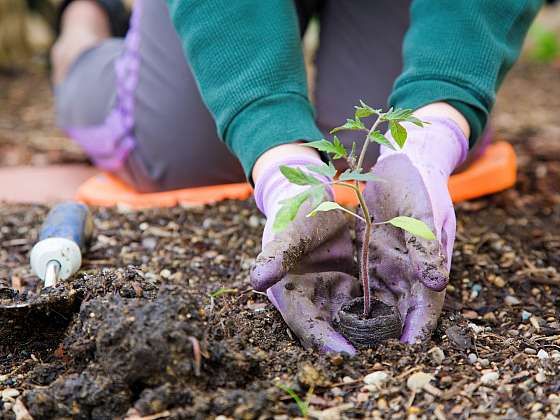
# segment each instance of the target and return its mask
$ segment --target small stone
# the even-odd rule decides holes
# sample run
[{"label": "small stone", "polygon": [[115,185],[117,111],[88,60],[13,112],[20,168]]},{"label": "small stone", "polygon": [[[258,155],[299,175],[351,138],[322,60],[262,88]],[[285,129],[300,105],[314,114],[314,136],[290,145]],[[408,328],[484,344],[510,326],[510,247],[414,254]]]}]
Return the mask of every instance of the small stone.
[{"label": "small stone", "polygon": [[346,376],[342,378],[342,382],[346,384],[352,383],[356,382],[355,381],[352,377]]},{"label": "small stone", "polygon": [[464,310],[463,312],[463,316],[467,319],[472,320],[477,319],[479,318],[479,314],[476,312],[472,310]]},{"label": "small stone", "polygon": [[338,397],[343,396],[347,393],[345,391],[338,387],[335,387],[331,389],[331,392],[334,397]]},{"label": "small stone", "polygon": [[539,411],[543,408],[543,404],[542,404],[538,402],[531,407],[531,411],[534,412]]},{"label": "small stone", "polygon": [[339,354],[335,354],[335,355],[331,357],[331,363],[335,366],[341,366],[344,362],[344,358]]},{"label": "small stone", "polygon": [[386,410],[388,407],[387,401],[383,398],[379,398],[377,401],[377,408],[381,410]]},{"label": "small stone", "polygon": [[482,289],[482,286],[479,284],[474,284],[471,289],[471,299],[474,299],[479,296],[480,293]]},{"label": "small stone", "polygon": [[435,378],[430,374],[423,372],[416,372],[409,377],[407,381],[407,387],[413,391],[417,391],[421,389],[429,383],[429,382]]},{"label": "small stone", "polygon": [[14,399],[20,395],[20,392],[16,389],[10,388],[6,388],[1,392],[2,401],[7,402],[14,400]]},{"label": "small stone", "polygon": [[493,323],[497,321],[495,314],[493,312],[489,312],[485,314],[484,313],[483,319],[485,320]]},{"label": "small stone", "polygon": [[473,323],[469,323],[468,325],[471,330],[476,334],[478,334],[484,331],[484,327],[480,326],[477,325]]},{"label": "small stone", "polygon": [[376,371],[378,372],[373,372],[369,374],[364,377],[363,382],[368,385],[373,385],[377,387],[380,387],[389,379],[389,375],[384,371]]},{"label": "small stone", "polygon": [[369,394],[364,392],[359,392],[357,396],[357,401],[360,402],[364,402],[368,401],[369,397]]},{"label": "small stone", "polygon": [[506,283],[504,279],[502,277],[498,276],[496,276],[493,281],[493,283],[496,287],[501,288],[505,287]]},{"label": "small stone", "polygon": [[461,350],[469,349],[472,345],[472,341],[469,335],[467,330],[462,328],[458,326],[453,326],[446,329],[446,334],[449,339],[454,346]]},{"label": "small stone", "polygon": [[484,359],[479,359],[479,364],[480,362],[481,367],[485,368],[489,366],[490,365],[490,361],[488,359],[482,358]]},{"label": "small stone", "polygon": [[535,375],[535,379],[537,383],[542,383],[546,382],[546,376],[543,370],[539,370],[537,374]]},{"label": "small stone", "polygon": [[473,353],[470,353],[468,356],[468,362],[471,364],[475,364],[477,360],[477,356]]},{"label": "small stone", "polygon": [[509,295],[505,297],[504,301],[507,305],[511,306],[520,305],[521,303],[521,301],[517,298],[515,296]]},{"label": "small stone", "polygon": [[537,356],[540,360],[544,360],[549,358],[549,354],[545,351],[546,350],[540,349],[537,354]]},{"label": "small stone", "polygon": [[481,382],[486,385],[490,385],[496,382],[499,378],[499,373],[494,371],[490,371],[483,374],[481,378]]},{"label": "small stone", "polygon": [[532,314],[530,312],[523,310],[521,314],[521,319],[524,321],[528,321]]},{"label": "small stone", "polygon": [[142,247],[149,250],[154,250],[156,247],[158,242],[156,238],[154,237],[147,237],[142,240]]},{"label": "small stone", "polygon": [[170,277],[172,273],[171,272],[169,269],[162,269],[159,274],[162,278],[166,279]]},{"label": "small stone", "polygon": [[528,347],[524,349],[524,351],[526,354],[530,354],[532,355],[537,354],[537,351],[534,349]]},{"label": "small stone", "polygon": [[260,224],[260,219],[258,216],[254,215],[253,215],[249,218],[248,222],[249,226],[253,228],[255,228],[259,226]]},{"label": "small stone", "polygon": [[443,350],[439,347],[435,346],[437,347],[432,348],[429,353],[431,358],[434,363],[438,364],[438,365],[442,363],[445,358],[445,354]]}]

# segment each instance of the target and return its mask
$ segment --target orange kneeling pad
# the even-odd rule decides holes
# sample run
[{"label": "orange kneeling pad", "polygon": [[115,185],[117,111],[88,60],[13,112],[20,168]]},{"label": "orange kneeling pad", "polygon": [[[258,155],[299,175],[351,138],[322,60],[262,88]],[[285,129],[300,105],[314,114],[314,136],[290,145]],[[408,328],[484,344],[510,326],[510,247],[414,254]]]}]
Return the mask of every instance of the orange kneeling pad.
[{"label": "orange kneeling pad", "polygon": [[[101,173],[88,180],[79,187],[76,199],[87,204],[106,207],[118,204],[133,208],[145,208],[172,207],[178,205],[199,205],[211,203],[227,199],[248,199],[252,193],[252,188],[246,183],[228,184],[151,193],[139,193],[118,179],[108,174]],[[453,201],[457,202],[498,192],[513,186],[516,180],[516,156],[513,148],[508,142],[498,142],[489,146],[483,154],[464,171],[451,176],[449,184],[450,193]],[[336,200],[343,205],[352,206],[358,204],[350,188],[335,187]]]}]

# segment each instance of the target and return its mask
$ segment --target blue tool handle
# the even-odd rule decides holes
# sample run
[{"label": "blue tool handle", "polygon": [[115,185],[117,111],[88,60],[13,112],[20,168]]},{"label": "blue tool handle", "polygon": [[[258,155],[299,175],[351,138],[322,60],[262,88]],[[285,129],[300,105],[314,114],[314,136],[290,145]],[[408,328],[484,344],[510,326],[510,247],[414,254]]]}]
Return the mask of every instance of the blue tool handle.
[{"label": "blue tool handle", "polygon": [[63,238],[72,240],[83,250],[88,242],[91,238],[93,224],[89,210],[87,206],[83,204],[74,202],[66,202],[57,205],[52,208],[48,214],[42,226],[39,237],[39,241],[50,238]]}]

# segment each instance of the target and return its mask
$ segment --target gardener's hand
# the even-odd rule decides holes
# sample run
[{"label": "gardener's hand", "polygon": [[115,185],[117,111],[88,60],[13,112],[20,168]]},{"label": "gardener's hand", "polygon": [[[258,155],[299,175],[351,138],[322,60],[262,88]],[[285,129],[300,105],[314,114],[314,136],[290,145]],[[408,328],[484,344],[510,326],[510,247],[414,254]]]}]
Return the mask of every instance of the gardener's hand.
[{"label": "gardener's hand", "polygon": [[[372,172],[387,182],[368,182],[364,194],[366,203],[375,222],[382,222],[397,216],[410,216],[424,221],[436,235],[437,241],[428,241],[414,236],[390,225],[379,225],[374,228],[370,244],[370,271],[371,285],[377,296],[387,304],[397,306],[404,321],[404,327],[401,341],[411,343],[427,338],[435,327],[442,308],[448,281],[456,229],[456,219],[448,188],[448,179],[454,168],[464,161],[468,146],[465,134],[452,119],[438,117],[433,118],[422,116],[423,120],[431,123],[422,128],[407,122],[408,139],[402,152],[383,147],[378,162]],[[357,238],[361,238],[363,226],[358,226]]]},{"label": "gardener's hand", "polygon": [[314,347],[326,352],[343,352],[354,354],[355,350],[348,341],[332,328],[331,321],[343,304],[359,294],[359,286],[354,274],[353,246],[346,218],[341,212],[322,213],[314,217],[305,217],[312,209],[310,201],[303,204],[294,220],[285,231],[274,234],[272,227],[282,200],[293,197],[307,188],[290,183],[280,172],[278,166],[283,165],[304,169],[307,164],[321,165],[320,158],[316,155],[306,158],[276,160],[256,180],[255,197],[258,206],[267,217],[263,240],[263,249],[251,274],[252,283],[256,290],[266,291],[269,298],[290,328],[306,347]]}]

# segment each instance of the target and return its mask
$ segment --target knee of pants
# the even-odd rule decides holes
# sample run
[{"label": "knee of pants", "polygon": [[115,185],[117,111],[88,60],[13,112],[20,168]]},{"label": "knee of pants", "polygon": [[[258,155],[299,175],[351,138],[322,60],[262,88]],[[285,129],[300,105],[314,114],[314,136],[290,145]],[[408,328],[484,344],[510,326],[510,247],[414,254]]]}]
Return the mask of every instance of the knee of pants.
[{"label": "knee of pants", "polygon": [[121,54],[123,47],[122,39],[110,39],[99,45],[83,52],[71,66],[66,78],[55,88],[55,104],[57,124],[61,129],[96,126],[103,123],[115,105],[117,93],[116,85],[115,62]]}]

